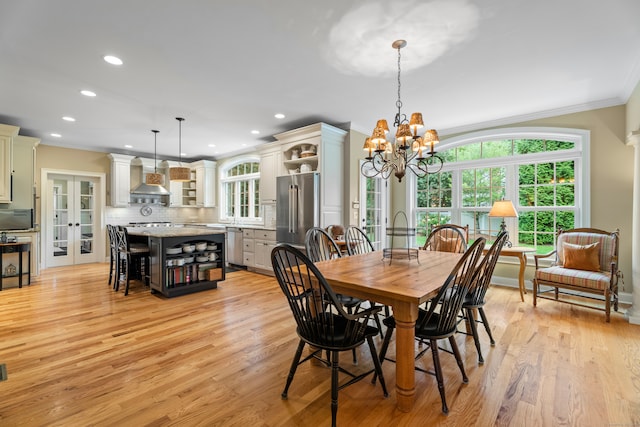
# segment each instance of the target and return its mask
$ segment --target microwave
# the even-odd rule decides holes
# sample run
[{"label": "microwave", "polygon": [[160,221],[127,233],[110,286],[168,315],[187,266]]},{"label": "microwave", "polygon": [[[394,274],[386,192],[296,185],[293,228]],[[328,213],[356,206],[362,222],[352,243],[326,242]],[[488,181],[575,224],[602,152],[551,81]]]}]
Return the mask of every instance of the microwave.
[{"label": "microwave", "polygon": [[33,209],[13,209],[15,210],[0,209],[0,231],[21,230],[29,230],[33,228],[34,218]]}]

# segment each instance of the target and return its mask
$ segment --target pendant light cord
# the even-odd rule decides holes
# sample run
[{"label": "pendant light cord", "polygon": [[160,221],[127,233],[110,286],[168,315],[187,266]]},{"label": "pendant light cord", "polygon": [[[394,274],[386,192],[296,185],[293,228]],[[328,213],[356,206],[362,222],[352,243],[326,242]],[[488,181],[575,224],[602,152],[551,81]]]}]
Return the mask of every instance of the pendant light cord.
[{"label": "pendant light cord", "polygon": [[154,134],[154,173],[157,173],[157,133],[160,131],[156,130],[151,130]]},{"label": "pendant light cord", "polygon": [[175,119],[179,121],[179,162],[180,166],[182,166],[181,153],[181,123],[186,119],[179,117],[178,117]]}]

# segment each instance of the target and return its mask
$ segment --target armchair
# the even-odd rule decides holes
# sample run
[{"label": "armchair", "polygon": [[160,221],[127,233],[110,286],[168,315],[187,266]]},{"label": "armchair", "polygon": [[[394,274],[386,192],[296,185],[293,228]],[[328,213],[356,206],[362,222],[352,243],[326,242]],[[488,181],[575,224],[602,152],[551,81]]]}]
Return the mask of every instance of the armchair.
[{"label": "armchair", "polygon": [[[548,254],[534,255],[536,271],[533,281],[533,305],[537,307],[537,298],[548,299],[605,311],[606,322],[610,322],[611,301],[613,301],[614,311],[618,311],[618,279],[620,274],[618,269],[619,229],[612,232],[590,228],[577,228],[558,232],[556,249]],[[571,300],[560,298],[561,295],[568,295],[568,292],[561,292],[560,289],[579,292],[582,298],[583,293],[599,295],[604,298],[604,309],[597,306],[583,304],[576,300],[574,292]],[[539,261],[554,255],[555,259],[551,266],[543,268],[539,265]],[[553,297],[547,294],[553,290]],[[600,299],[594,296],[585,298]],[[552,288],[544,291],[543,287]]]}]

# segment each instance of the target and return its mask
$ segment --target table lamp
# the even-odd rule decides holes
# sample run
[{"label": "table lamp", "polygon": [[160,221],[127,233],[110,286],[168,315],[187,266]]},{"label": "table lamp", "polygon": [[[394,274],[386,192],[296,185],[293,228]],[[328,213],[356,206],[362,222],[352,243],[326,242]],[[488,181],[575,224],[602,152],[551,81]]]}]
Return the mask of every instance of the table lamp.
[{"label": "table lamp", "polygon": [[[508,234],[504,218],[509,217],[513,217],[517,218],[518,214],[511,200],[501,200],[499,201],[495,201],[488,215],[490,217],[503,217],[500,227],[501,232],[504,232]],[[512,244],[507,236],[505,246],[512,247]]]}]

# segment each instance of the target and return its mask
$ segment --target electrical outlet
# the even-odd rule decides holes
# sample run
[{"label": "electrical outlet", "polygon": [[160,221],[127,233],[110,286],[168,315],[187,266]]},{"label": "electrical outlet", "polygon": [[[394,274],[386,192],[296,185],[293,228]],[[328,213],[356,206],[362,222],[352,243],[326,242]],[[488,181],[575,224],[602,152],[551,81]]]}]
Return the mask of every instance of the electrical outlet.
[{"label": "electrical outlet", "polygon": [[355,211],[353,213],[353,218],[354,220],[358,220],[358,213],[359,212]]}]

